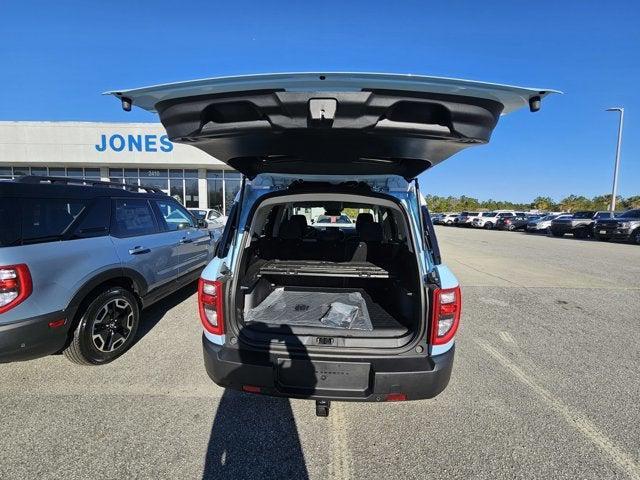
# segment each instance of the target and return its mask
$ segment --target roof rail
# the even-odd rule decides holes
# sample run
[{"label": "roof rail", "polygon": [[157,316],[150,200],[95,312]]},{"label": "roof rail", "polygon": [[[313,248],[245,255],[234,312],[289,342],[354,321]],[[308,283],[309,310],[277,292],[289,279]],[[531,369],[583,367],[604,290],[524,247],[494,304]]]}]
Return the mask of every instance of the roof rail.
[{"label": "roof rail", "polygon": [[120,183],[86,179],[69,177],[36,176],[34,175],[24,175],[13,180],[18,183],[35,184],[47,183],[52,184],[77,185],[86,186],[98,186],[114,188],[118,188],[134,192],[139,192],[139,190],[143,190],[149,193],[154,193],[167,194],[157,187],[147,186],[140,186]]}]

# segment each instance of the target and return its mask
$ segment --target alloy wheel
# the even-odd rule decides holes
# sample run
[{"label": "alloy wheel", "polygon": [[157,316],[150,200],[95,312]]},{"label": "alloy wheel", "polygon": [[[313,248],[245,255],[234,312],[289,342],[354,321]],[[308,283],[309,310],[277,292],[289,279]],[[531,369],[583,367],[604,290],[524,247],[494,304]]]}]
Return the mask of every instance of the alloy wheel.
[{"label": "alloy wheel", "polygon": [[97,313],[94,319],[91,335],[95,348],[102,352],[112,352],[123,346],[130,335],[134,325],[134,311],[129,301],[123,298],[116,298],[107,302],[103,306]]}]

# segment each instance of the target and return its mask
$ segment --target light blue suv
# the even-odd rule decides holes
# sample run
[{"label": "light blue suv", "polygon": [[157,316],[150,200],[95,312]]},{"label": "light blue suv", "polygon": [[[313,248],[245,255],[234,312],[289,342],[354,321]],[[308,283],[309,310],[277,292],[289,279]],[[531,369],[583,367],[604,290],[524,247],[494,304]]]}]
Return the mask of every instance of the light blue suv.
[{"label": "light blue suv", "polygon": [[542,99],[552,91],[440,78],[403,75],[344,73],[303,73],[217,78],[112,92],[128,111],[134,106],[158,113],[172,141],[193,145],[244,174],[244,178],[213,260],[205,269],[199,282],[199,312],[203,327],[204,362],[209,376],[220,386],[266,395],[315,399],[317,415],[328,415],[330,400],[361,401],[392,401],[431,398],[441,392],[449,382],[454,356],[454,340],[461,314],[461,290],[455,277],[441,261],[434,230],[417,182],[418,175],[468,146],[486,144],[500,117],[526,105],[532,112],[540,109]]},{"label": "light blue suv", "polygon": [[38,357],[61,351],[75,363],[94,365],[106,363],[121,355],[134,341],[139,324],[141,309],[195,280],[212,257],[213,241],[204,223],[197,220],[172,198],[153,188],[142,194],[138,188],[109,183],[47,177],[23,177],[15,181],[0,183],[0,361],[4,362]]}]

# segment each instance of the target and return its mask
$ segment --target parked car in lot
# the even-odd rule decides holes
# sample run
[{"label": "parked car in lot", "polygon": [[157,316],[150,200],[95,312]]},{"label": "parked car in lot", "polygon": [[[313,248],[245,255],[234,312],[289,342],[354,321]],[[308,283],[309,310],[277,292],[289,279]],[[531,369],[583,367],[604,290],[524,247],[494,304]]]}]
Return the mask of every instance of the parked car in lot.
[{"label": "parked car in lot", "polygon": [[629,241],[640,246],[640,209],[634,209],[621,213],[613,218],[605,218],[597,219],[594,226],[594,237],[599,240],[605,241],[612,240],[618,240]]},{"label": "parked car in lot", "polygon": [[[454,337],[460,321],[461,292],[455,276],[442,263],[434,231],[415,177],[467,146],[486,142],[500,117],[522,106],[537,110],[548,89],[528,89],[430,77],[373,74],[319,73],[262,75],[212,79],[113,92],[127,110],[133,105],[158,113],[172,141],[196,146],[244,174],[244,180],[212,262],[205,269],[200,280],[198,304],[203,329],[204,364],[210,377],[219,385],[258,394],[315,399],[317,415],[327,416],[331,399],[376,402],[432,398],[448,385],[454,356]],[[306,216],[300,213],[309,208],[334,212],[361,211],[353,228],[315,228],[307,235]]]},{"label": "parked car in lot", "polygon": [[431,219],[433,224],[435,225],[440,224],[440,221],[444,216],[446,214],[442,213],[436,213],[431,215]]},{"label": "parked car in lot", "polygon": [[499,230],[506,230],[511,231],[520,230],[524,230],[528,222],[527,217],[523,214],[517,214],[513,215],[506,215],[501,217],[497,219],[496,223],[495,228]]},{"label": "parked car in lot", "polygon": [[355,224],[347,215],[341,214],[335,215],[320,215],[312,221],[314,228],[355,228]]},{"label": "parked car in lot", "polygon": [[459,227],[470,227],[474,218],[478,217],[479,212],[461,212],[454,220],[455,225]]},{"label": "parked car in lot", "polygon": [[446,213],[448,214],[443,214],[435,223],[442,225],[445,225],[450,226],[454,224],[456,217],[460,214],[456,213]]},{"label": "parked car in lot", "polygon": [[502,211],[486,212],[475,218],[472,223],[472,226],[479,228],[491,229],[495,228],[497,224],[503,221],[504,219],[514,217],[516,212],[510,211]]},{"label": "parked car in lot", "polygon": [[550,233],[550,229],[552,220],[562,217],[568,218],[572,216],[570,214],[562,215],[552,214],[548,214],[538,218],[530,217],[525,228],[528,233]]},{"label": "parked car in lot", "polygon": [[611,218],[611,213],[606,211],[580,211],[574,213],[571,217],[557,218],[551,221],[550,231],[553,236],[560,237],[570,232],[576,238],[588,238],[593,236],[593,227],[597,219]]},{"label": "parked car in lot", "polygon": [[227,216],[223,215],[219,210],[213,209],[187,208],[197,219],[206,221],[208,228],[212,230],[223,228],[227,220]]},{"label": "parked car in lot", "polygon": [[0,361],[4,362],[39,357],[63,350],[68,359],[78,364],[95,365],[110,362],[126,351],[134,341],[139,324],[140,310],[196,279],[213,255],[210,233],[185,208],[159,190],[151,188],[140,194],[138,186],[124,187],[120,184],[59,178],[26,176],[14,181],[0,183]]}]

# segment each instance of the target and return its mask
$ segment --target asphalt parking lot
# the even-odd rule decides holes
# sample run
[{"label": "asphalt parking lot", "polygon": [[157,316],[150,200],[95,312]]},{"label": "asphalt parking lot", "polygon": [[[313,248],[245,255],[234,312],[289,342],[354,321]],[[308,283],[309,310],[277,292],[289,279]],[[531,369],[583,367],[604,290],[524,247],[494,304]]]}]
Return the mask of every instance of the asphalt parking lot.
[{"label": "asphalt parking lot", "polygon": [[334,403],[329,418],[316,418],[312,401],[275,399],[221,390],[208,379],[202,365],[200,331],[193,288],[178,292],[145,312],[143,333],[137,344],[115,363],[99,368],[77,367],[60,356],[0,366],[0,479],[29,478],[397,478],[640,478],[640,331],[640,250],[637,246],[534,236],[519,233],[436,227],[445,263],[459,276],[464,290],[463,322],[458,338],[454,373],[448,389],[435,400],[385,404]]}]

